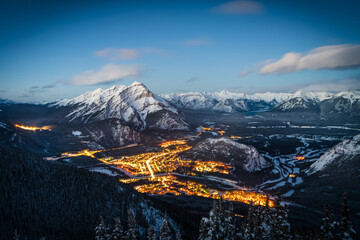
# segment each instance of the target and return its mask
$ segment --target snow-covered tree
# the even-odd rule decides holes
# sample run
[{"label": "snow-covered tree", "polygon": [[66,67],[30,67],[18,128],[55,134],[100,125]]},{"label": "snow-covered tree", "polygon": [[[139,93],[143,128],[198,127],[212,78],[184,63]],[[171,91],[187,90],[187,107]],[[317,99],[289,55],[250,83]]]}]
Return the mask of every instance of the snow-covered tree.
[{"label": "snow-covered tree", "polygon": [[165,213],[165,217],[162,224],[160,231],[160,238],[158,239],[163,240],[171,240],[171,233],[168,223],[167,219],[167,215]]},{"label": "snow-covered tree", "polygon": [[115,240],[123,240],[124,238],[124,232],[122,227],[120,218],[116,218],[114,219],[115,221],[115,225],[113,230],[111,234],[111,238]]},{"label": "snow-covered tree", "polygon": [[336,232],[337,222],[333,220],[332,211],[329,205],[328,201],[327,200],[324,209],[324,216],[322,219],[322,225],[320,229],[320,239],[323,240],[335,240],[336,238]]},{"label": "snow-covered tree", "polygon": [[210,224],[209,219],[205,217],[204,217],[201,219],[199,231],[199,235],[198,240],[204,240],[211,239],[209,235],[209,230],[210,226],[209,226]]},{"label": "snow-covered tree", "polygon": [[131,208],[130,208],[128,212],[128,228],[125,235],[125,240],[134,240],[138,239],[138,231],[136,227],[136,221],[135,217]]},{"label": "snow-covered tree", "polygon": [[176,234],[176,240],[182,240],[182,235],[179,228]]},{"label": "snow-covered tree", "polygon": [[100,217],[100,224],[96,227],[95,228],[95,239],[98,240],[106,240],[107,238],[107,228],[102,217]]},{"label": "snow-covered tree", "polygon": [[290,225],[288,222],[288,211],[286,207],[286,206],[281,205],[281,199],[282,201],[281,195],[278,195],[274,203],[275,207],[274,212],[272,216],[271,236],[273,239],[280,240],[286,240],[291,239],[290,230]]},{"label": "snow-covered tree", "polygon": [[156,234],[154,230],[153,226],[150,225],[147,232],[147,240],[156,240],[157,238],[156,239]]},{"label": "snow-covered tree", "polygon": [[352,226],[350,219],[350,210],[348,202],[348,197],[347,193],[344,193],[343,198],[342,209],[341,213],[341,217],[339,225],[339,239],[344,240],[350,240],[354,239],[351,237],[356,233]]},{"label": "snow-covered tree", "polygon": [[230,240],[235,239],[235,219],[233,205],[230,203],[228,210],[226,211],[226,215],[224,220],[224,224],[225,240]]},{"label": "snow-covered tree", "polygon": [[17,230],[16,228],[15,231],[13,239],[16,240],[20,240],[20,235]]}]

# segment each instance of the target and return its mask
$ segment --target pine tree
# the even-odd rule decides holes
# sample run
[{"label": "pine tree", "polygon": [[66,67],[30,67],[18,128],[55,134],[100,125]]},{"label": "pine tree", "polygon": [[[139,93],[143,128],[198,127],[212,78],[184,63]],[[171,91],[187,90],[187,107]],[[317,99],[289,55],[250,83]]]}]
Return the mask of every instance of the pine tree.
[{"label": "pine tree", "polygon": [[288,222],[288,211],[286,207],[281,205],[281,199],[282,201],[281,195],[278,195],[275,201],[275,208],[274,213],[272,217],[271,236],[273,238],[277,240],[287,240],[291,238],[290,231],[290,225]]},{"label": "pine tree", "polygon": [[134,240],[138,239],[138,231],[136,227],[136,221],[135,217],[131,208],[130,208],[128,212],[128,228],[125,235],[125,240]]},{"label": "pine tree", "polygon": [[204,217],[201,219],[199,231],[199,235],[198,240],[202,240],[211,239],[210,237],[209,239],[209,227],[210,229],[209,223],[209,219],[205,217]]},{"label": "pine tree", "polygon": [[150,225],[147,232],[147,240],[156,240],[156,234],[153,227]]},{"label": "pine tree", "polygon": [[356,233],[352,226],[350,219],[350,210],[348,202],[348,198],[347,193],[344,193],[343,198],[342,208],[341,215],[341,219],[339,225],[339,238],[342,240],[350,240],[354,239],[351,237]]},{"label": "pine tree", "polygon": [[329,205],[328,201],[327,200],[324,209],[324,216],[322,220],[323,221],[322,225],[320,229],[320,239],[323,240],[335,240],[336,238],[336,228],[337,224],[333,219],[332,215],[332,211]]},{"label": "pine tree", "polygon": [[167,214],[165,214],[165,217],[162,224],[160,231],[160,236],[159,240],[171,240],[171,233],[168,223],[167,218]]},{"label": "pine tree", "polygon": [[106,240],[107,238],[106,234],[108,233],[106,233],[107,229],[106,226],[102,217],[100,217],[100,223],[95,229],[95,239],[98,240]]},{"label": "pine tree", "polygon": [[123,240],[124,238],[124,234],[123,229],[122,227],[120,218],[116,217],[118,218],[113,219],[115,220],[115,225],[113,230],[111,234],[111,238],[115,240]]},{"label": "pine tree", "polygon": [[242,238],[247,240],[251,240],[255,239],[254,230],[254,224],[255,216],[254,214],[255,208],[253,204],[253,202],[251,202],[249,207],[247,217],[245,222],[242,227],[242,232],[241,236]]},{"label": "pine tree", "polygon": [[16,240],[20,240],[20,235],[17,230],[16,228],[15,231],[13,239]]},{"label": "pine tree", "polygon": [[176,240],[182,240],[182,235],[179,228],[176,234]]},{"label": "pine tree", "polygon": [[234,212],[232,203],[230,203],[229,206],[228,210],[226,211],[226,215],[224,220],[224,224],[225,240],[230,240],[235,239],[235,223]]}]

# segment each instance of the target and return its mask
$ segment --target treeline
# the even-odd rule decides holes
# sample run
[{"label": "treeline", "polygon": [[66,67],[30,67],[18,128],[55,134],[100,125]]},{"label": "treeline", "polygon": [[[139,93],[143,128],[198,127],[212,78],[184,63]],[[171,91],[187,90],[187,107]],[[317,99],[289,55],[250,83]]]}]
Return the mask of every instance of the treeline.
[{"label": "treeline", "polygon": [[[139,229],[137,227],[136,223],[136,219],[131,209],[129,209],[128,214],[127,226],[126,231],[122,225],[120,218],[115,218],[113,227],[109,227],[109,225],[106,225],[102,217],[100,219],[100,223],[95,229],[95,240],[136,240],[140,239]],[[182,235],[180,229],[178,229],[175,235],[175,238],[173,237],[174,235],[171,230],[168,221],[166,213],[158,233],[155,231],[154,227],[150,225],[147,230],[146,239],[149,240],[172,240],[174,239],[179,240],[183,240]]]},{"label": "treeline", "polygon": [[[238,229],[235,220],[235,214],[231,202],[226,209],[222,200],[214,201],[213,205],[208,217],[203,217],[200,223],[198,236],[197,240],[313,240],[352,240],[355,234],[350,221],[350,209],[348,203],[348,196],[344,194],[340,221],[335,221],[332,216],[332,212],[327,203],[325,206],[324,216],[321,228],[316,232],[310,231],[306,229],[291,229],[291,225],[288,221],[288,210],[286,206],[282,204],[282,200],[280,194],[275,200],[274,207],[262,206],[250,205],[246,219]],[[139,239],[139,231],[136,225],[136,220],[130,208],[128,216],[129,216],[127,228],[122,225],[119,218],[115,218],[115,223],[112,228],[105,224],[102,218],[99,225],[95,229],[95,240],[135,240]],[[151,225],[147,229],[147,240],[181,240],[182,236],[180,230],[175,234],[170,231],[166,216],[158,233],[156,233]]]},{"label": "treeline", "polygon": [[221,199],[218,204],[214,203],[213,207],[209,214],[209,217],[204,217],[201,221],[198,240],[285,240],[352,240],[356,233],[353,228],[350,219],[350,210],[346,192],[343,197],[340,221],[335,221],[331,210],[328,204],[326,204],[321,228],[314,232],[307,229],[291,229],[291,225],[288,221],[288,209],[282,202],[280,194],[274,201],[274,207],[264,206],[260,206],[250,205],[246,219],[240,228],[236,228],[235,220],[232,205],[230,204],[228,209],[225,211]]}]

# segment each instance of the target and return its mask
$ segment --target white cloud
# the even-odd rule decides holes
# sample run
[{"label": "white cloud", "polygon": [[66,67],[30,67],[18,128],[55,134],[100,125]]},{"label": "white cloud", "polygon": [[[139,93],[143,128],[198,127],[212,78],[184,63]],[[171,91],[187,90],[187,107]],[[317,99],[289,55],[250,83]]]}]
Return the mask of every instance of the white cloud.
[{"label": "white cloud", "polygon": [[314,83],[308,85],[301,88],[300,89],[300,90],[305,92],[312,91],[331,91],[329,92],[347,91],[356,89],[360,89],[360,79],[358,78],[348,78],[346,79],[339,79],[330,81]]},{"label": "white cloud", "polygon": [[140,52],[134,49],[124,49],[110,48],[106,48],[108,49],[99,50],[94,52],[94,55],[112,60],[125,60],[136,59],[140,57]]},{"label": "white cloud", "polygon": [[195,39],[191,40],[188,40],[183,42],[183,45],[188,47],[199,46],[206,45],[210,44],[210,41],[206,39]]},{"label": "white cloud", "polygon": [[269,64],[262,67],[259,73],[262,74],[277,74],[288,73],[306,70],[322,70],[320,69],[338,70],[356,68],[360,67],[360,45],[345,44],[341,45],[332,45],[324,46],[313,49],[308,53],[304,55],[305,54],[291,52],[287,53],[279,60],[275,62]]},{"label": "white cloud", "polygon": [[265,8],[264,7],[261,3],[253,1],[232,1],[220,5],[214,8],[213,11],[217,13],[229,15],[252,14],[260,13],[264,12]]},{"label": "white cloud", "polygon": [[79,75],[75,76],[71,79],[70,84],[75,85],[94,85],[103,83],[107,83],[126,78],[131,77],[135,77],[139,76],[141,72],[139,66],[135,65],[118,65],[110,64],[105,66],[98,71],[90,70],[86,71]]}]

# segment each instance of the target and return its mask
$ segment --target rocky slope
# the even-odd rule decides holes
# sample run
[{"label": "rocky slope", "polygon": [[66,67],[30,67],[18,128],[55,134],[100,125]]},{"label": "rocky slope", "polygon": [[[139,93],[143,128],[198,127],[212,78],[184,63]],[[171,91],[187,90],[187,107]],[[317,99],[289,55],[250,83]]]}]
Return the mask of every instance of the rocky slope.
[{"label": "rocky slope", "polygon": [[55,107],[62,113],[63,117],[59,117],[61,123],[90,123],[110,119],[118,119],[133,127],[138,130],[143,130],[147,128],[153,129],[174,130],[184,130],[188,127],[186,122],[182,113],[161,97],[154,94],[141,83],[135,82],[129,86],[114,86],[108,89],[104,90],[100,88],[94,91],[85,93],[73,99],[66,99],[58,101],[49,105],[50,108]]},{"label": "rocky slope", "polygon": [[325,153],[315,162],[311,165],[308,171],[308,174],[313,174],[317,172],[326,171],[338,171],[343,169],[346,173],[346,168],[350,166],[354,166],[356,165],[360,166],[360,135],[356,135],[351,139],[346,140],[338,144],[329,150]]},{"label": "rocky slope", "polygon": [[197,144],[190,150],[186,152],[185,156],[192,159],[207,160],[212,160],[221,161],[243,169],[244,171],[251,172],[259,171],[272,165],[264,159],[254,147],[238,143],[230,139],[226,138],[222,138],[216,139],[209,138],[202,141]]}]

